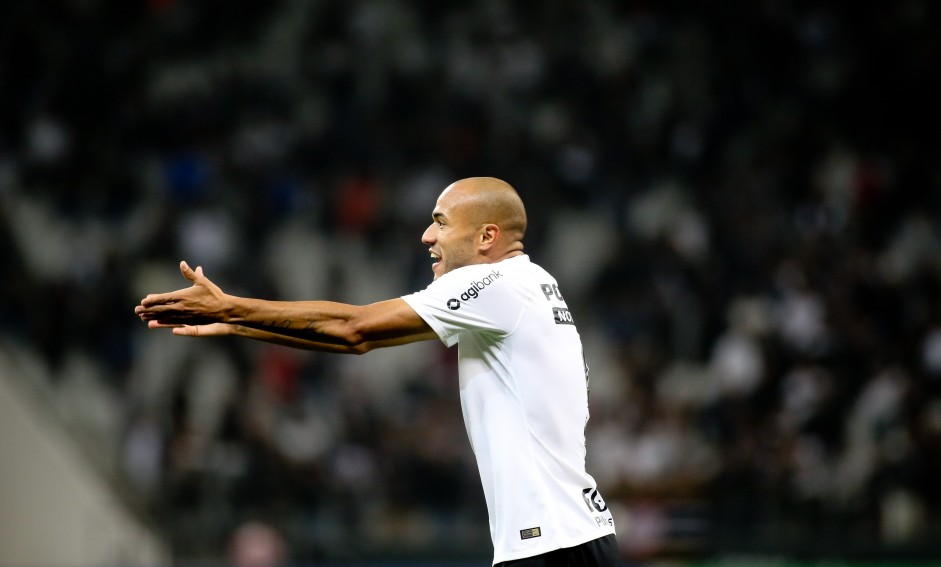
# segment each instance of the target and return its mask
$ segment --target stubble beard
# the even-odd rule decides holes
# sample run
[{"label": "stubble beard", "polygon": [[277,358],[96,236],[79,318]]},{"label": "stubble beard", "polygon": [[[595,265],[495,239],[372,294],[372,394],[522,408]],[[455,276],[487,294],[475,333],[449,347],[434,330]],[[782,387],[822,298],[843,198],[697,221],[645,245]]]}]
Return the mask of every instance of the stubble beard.
[{"label": "stubble beard", "polygon": [[443,269],[440,274],[441,275],[436,274],[434,279],[438,279],[439,277],[456,269],[469,265],[473,256],[468,246],[454,251],[442,259]]}]

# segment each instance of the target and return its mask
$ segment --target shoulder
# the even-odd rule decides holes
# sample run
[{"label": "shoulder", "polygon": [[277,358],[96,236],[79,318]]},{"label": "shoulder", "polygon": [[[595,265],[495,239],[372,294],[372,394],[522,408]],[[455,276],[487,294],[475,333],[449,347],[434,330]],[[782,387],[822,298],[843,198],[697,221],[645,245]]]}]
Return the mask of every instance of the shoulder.
[{"label": "shoulder", "polygon": [[424,289],[408,297],[420,297],[430,301],[444,301],[453,309],[457,303],[475,302],[480,298],[496,299],[500,297],[506,298],[517,295],[522,283],[531,280],[528,258],[523,257],[516,257],[500,262],[464,266],[447,273],[431,283]]},{"label": "shoulder", "polygon": [[440,277],[423,290],[403,297],[406,302],[449,344],[452,336],[464,332],[482,332],[505,335],[514,329],[522,312],[531,301],[526,290],[533,287],[529,282],[533,279],[521,273],[516,263],[505,260],[500,262],[467,266],[456,269]]},{"label": "shoulder", "polygon": [[479,292],[484,288],[500,284],[498,287],[507,287],[510,282],[527,278],[534,268],[541,271],[539,267],[530,263],[527,256],[520,256],[493,263],[469,265],[456,269],[440,278],[429,287],[437,285],[454,289],[466,288],[471,289],[476,288]]}]

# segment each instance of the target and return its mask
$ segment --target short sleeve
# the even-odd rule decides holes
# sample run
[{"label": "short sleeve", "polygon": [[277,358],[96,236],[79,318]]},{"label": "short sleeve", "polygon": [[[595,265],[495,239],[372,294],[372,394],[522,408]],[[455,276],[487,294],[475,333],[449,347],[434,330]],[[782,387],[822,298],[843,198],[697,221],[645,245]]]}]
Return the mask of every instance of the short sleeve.
[{"label": "short sleeve", "polygon": [[453,346],[462,332],[474,332],[490,334],[496,337],[510,334],[516,327],[525,308],[525,304],[520,294],[516,293],[512,279],[505,269],[495,268],[491,265],[476,265],[463,267],[446,274],[421,291],[402,297],[429,325],[447,346]]}]

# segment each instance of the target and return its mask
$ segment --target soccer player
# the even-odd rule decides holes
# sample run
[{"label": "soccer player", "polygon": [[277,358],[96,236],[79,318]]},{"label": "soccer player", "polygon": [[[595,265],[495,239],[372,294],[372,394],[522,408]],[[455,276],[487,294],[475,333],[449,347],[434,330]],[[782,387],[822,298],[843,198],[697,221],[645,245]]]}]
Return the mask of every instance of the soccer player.
[{"label": "soccer player", "polygon": [[585,427],[588,417],[587,371],[580,338],[557,281],[524,253],[523,240],[527,223],[525,208],[515,189],[500,179],[482,177],[459,180],[442,191],[432,212],[433,221],[422,236],[433,261],[434,280],[424,291],[364,306],[322,301],[271,301],[227,295],[201,272],[181,262],[181,272],[194,285],[174,292],[148,295],[134,311],[152,328],[171,327],[174,334],[186,336],[234,335],[307,349],[338,353],[365,353],[372,349],[438,338],[448,346],[458,345],[460,392],[463,417],[477,462],[487,504],[496,565],[519,567],[614,567],[618,557],[613,519],[592,477],[585,471]]}]

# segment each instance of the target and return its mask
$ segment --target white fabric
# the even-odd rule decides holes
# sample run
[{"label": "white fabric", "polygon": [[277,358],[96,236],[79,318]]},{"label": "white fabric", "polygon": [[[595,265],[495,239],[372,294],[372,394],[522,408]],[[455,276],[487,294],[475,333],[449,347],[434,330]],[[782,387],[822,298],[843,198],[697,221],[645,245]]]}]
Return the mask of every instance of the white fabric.
[{"label": "white fabric", "polygon": [[614,532],[613,518],[597,491],[595,480],[585,471],[585,425],[588,419],[587,378],[580,338],[554,277],[522,255],[498,263],[467,266],[445,274],[422,291],[402,297],[449,346],[459,345],[459,369],[462,410],[471,444],[476,456],[488,508],[496,563],[529,557],[561,548],[572,547]]}]

